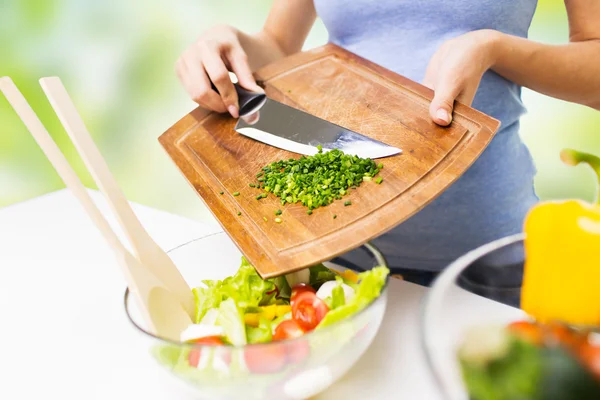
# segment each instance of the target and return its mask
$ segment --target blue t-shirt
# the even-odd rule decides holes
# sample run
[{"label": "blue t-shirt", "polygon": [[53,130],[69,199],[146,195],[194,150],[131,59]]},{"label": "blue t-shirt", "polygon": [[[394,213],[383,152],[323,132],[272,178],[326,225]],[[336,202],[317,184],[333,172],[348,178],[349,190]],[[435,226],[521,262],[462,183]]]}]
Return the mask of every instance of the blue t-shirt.
[{"label": "blue t-shirt", "polygon": [[[447,190],[421,211],[388,233],[374,240],[374,244],[384,253],[391,267],[432,270],[439,270],[464,253],[487,242],[522,231],[523,221],[528,210],[538,199],[533,188],[533,179],[536,171],[529,152],[519,137],[519,118],[525,111],[521,98],[521,87],[488,70],[484,75],[472,106],[477,109],[500,120],[502,125],[496,136],[478,160]],[[422,82],[429,61],[441,44],[450,39],[471,31],[482,29],[492,29],[520,37],[526,37],[537,4],[537,0],[459,0],[445,1],[423,0],[315,0],[316,11],[328,30],[330,41],[375,63],[418,82]],[[361,251],[353,251],[342,257],[361,264]]]}]

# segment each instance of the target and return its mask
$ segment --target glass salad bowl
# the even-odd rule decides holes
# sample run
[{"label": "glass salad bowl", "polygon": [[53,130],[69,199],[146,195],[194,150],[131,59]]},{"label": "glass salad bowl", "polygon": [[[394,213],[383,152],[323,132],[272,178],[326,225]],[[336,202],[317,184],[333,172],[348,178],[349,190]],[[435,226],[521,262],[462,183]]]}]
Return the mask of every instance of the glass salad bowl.
[{"label": "glass salad bowl", "polygon": [[[594,329],[567,326],[559,323],[538,325],[519,307],[525,261],[524,234],[518,234],[494,241],[465,254],[447,267],[437,278],[424,300],[420,323],[421,343],[431,372],[444,399],[456,400],[479,399],[537,399],[554,400],[575,399],[600,399],[600,375],[594,379],[590,363],[600,363],[600,337]],[[585,349],[591,357],[597,357],[587,365],[579,357],[579,349]],[[567,346],[578,341],[577,353]],[[596,364],[594,373],[599,374],[600,364]]]},{"label": "glass salad bowl", "polygon": [[[125,307],[127,315],[147,346],[143,346],[152,356],[159,367],[170,375],[170,379],[199,399],[236,400],[283,399],[307,399],[325,390],[351,368],[368,348],[379,329],[386,309],[389,275],[379,296],[361,311],[322,328],[313,330],[297,338],[258,344],[215,346],[169,341],[155,336],[146,329],[135,303],[127,291],[125,295]],[[240,267],[241,253],[224,232],[220,232],[188,242],[168,252],[191,288],[200,286],[203,280],[220,280],[235,274]],[[359,265],[360,269],[367,270],[377,266],[387,266],[379,251],[367,243],[359,249],[369,255],[371,265]],[[324,265],[342,273],[347,269],[330,263]]]}]

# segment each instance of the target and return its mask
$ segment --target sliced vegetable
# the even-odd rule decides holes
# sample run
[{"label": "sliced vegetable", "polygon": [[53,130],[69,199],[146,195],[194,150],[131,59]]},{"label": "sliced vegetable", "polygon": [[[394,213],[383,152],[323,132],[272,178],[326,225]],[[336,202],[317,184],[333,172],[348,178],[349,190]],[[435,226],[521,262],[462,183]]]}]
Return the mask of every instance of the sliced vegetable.
[{"label": "sliced vegetable", "polygon": [[347,298],[345,294],[345,289],[342,287],[344,286],[348,288],[353,292],[348,298],[348,302],[354,294],[354,290],[350,288],[342,283],[341,283],[334,288],[331,293],[331,303],[330,308],[335,309],[342,306],[346,304]]},{"label": "sliced vegetable", "polygon": [[[216,336],[205,337],[196,339],[190,342],[198,345],[213,346],[220,346],[224,345],[224,343],[221,338],[222,337]],[[191,366],[197,368],[200,363],[202,353],[201,349],[194,348],[189,351],[188,357],[188,361]]]},{"label": "sliced vegetable", "polygon": [[270,344],[272,345],[261,345],[249,346],[244,349],[244,359],[248,368],[252,373],[261,374],[269,374],[278,372],[284,368],[286,364],[286,355],[284,346],[282,345]]},{"label": "sliced vegetable", "polygon": [[231,298],[222,302],[219,307],[219,314],[216,321],[218,325],[223,327],[224,332],[230,343],[237,346],[246,344],[246,337],[245,326],[242,314],[233,299]]},{"label": "sliced vegetable", "polygon": [[508,331],[524,340],[537,345],[541,344],[543,340],[543,334],[540,326],[534,322],[528,321],[517,321],[512,323],[508,327]]},{"label": "sliced vegetable", "polygon": [[278,324],[273,335],[273,340],[276,341],[296,338],[302,336],[304,332],[295,320],[291,319],[282,321],[280,324]]},{"label": "sliced vegetable", "polygon": [[194,288],[193,292],[196,302],[196,322],[200,321],[206,312],[211,309],[219,307],[221,301],[228,299],[233,299],[239,308],[244,308],[269,304],[274,300],[276,292],[276,287],[273,280],[263,280],[258,274],[253,266],[249,264],[245,257],[242,257],[242,265],[235,275],[229,277],[221,281],[215,281],[209,280],[202,282],[207,286],[204,288]]},{"label": "sliced vegetable", "polygon": [[359,283],[355,290],[355,295],[346,304],[328,312],[319,325],[319,328],[328,326],[360,311],[380,295],[390,271],[387,267],[379,266],[359,274]]},{"label": "sliced vegetable", "polygon": [[181,333],[180,338],[181,342],[187,342],[201,339],[207,337],[219,337],[223,335],[223,328],[220,326],[211,325],[207,324],[192,324]]},{"label": "sliced vegetable", "polygon": [[265,184],[265,191],[271,192],[281,199],[282,206],[288,203],[300,203],[312,210],[319,207],[326,206],[346,195],[349,187],[358,187],[364,180],[368,180],[378,174],[379,170],[373,160],[345,154],[341,151],[336,149],[323,153],[321,148],[315,156],[303,156],[297,159],[282,160],[263,167],[264,177],[260,177]]},{"label": "sliced vegetable", "polygon": [[300,293],[292,299],[293,304],[292,307],[292,317],[304,331],[312,331],[321,322],[329,310],[329,308],[325,302],[316,296],[316,294],[308,291]]},{"label": "sliced vegetable", "polygon": [[291,306],[287,305],[275,305],[260,307],[255,310],[258,312],[246,313],[244,316],[244,322],[248,325],[255,327],[258,326],[260,318],[265,319],[271,321],[277,317],[279,317],[291,311]]},{"label": "sliced vegetable", "polygon": [[[330,281],[326,282],[321,286],[317,292],[317,296],[323,300],[329,299],[330,297],[331,301],[335,301],[336,306],[331,308],[336,308],[349,302],[355,294],[355,292],[353,288],[343,283],[342,277],[337,277],[336,281]],[[335,299],[334,296],[334,291],[335,293]]]},{"label": "sliced vegetable", "polygon": [[293,301],[298,294],[305,292],[309,292],[316,293],[315,289],[311,286],[305,283],[299,283],[292,288],[292,292],[290,300],[290,304],[293,305]]},{"label": "sliced vegetable", "polygon": [[275,333],[276,327],[284,321],[292,319],[291,311],[279,317],[272,321],[272,329],[273,333]]},{"label": "sliced vegetable", "polygon": [[246,327],[246,331],[247,341],[249,344],[262,343],[267,343],[272,341],[272,321],[261,317],[256,327],[248,326]]},{"label": "sliced vegetable", "polygon": [[337,274],[322,264],[318,264],[320,265],[314,266],[309,268],[309,277],[308,281],[311,287],[312,287],[316,290],[318,290],[322,284],[328,281],[335,280],[337,275]]},{"label": "sliced vegetable", "polygon": [[299,341],[289,342],[284,342],[286,358],[287,362],[291,363],[296,364],[300,363],[306,359],[310,353],[310,346],[307,340],[300,340]]},{"label": "sliced vegetable", "polygon": [[583,363],[596,378],[600,383],[600,344],[594,344],[589,341],[585,343],[578,349],[577,354],[579,358]]}]

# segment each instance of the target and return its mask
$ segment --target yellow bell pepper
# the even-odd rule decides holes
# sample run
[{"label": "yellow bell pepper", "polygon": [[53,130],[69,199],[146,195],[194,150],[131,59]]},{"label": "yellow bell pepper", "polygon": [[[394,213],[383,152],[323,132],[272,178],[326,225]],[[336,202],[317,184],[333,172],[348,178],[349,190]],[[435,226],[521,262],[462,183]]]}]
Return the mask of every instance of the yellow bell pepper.
[{"label": "yellow bell pepper", "polygon": [[287,313],[291,311],[291,307],[288,305],[271,305],[269,306],[260,307],[260,312],[256,313],[246,313],[244,316],[244,320],[245,324],[250,326],[257,327],[261,318],[264,318],[270,321]]},{"label": "yellow bell pepper", "polygon": [[331,271],[350,281],[354,283],[358,283],[359,277],[357,273],[349,269],[343,270],[345,271],[341,271],[331,268],[330,269]]},{"label": "yellow bell pepper", "polygon": [[[541,202],[530,210],[524,224],[525,267],[523,281],[521,305],[522,309],[540,322],[558,321],[578,325],[600,325],[600,189],[595,205],[579,200],[551,201]],[[600,158],[592,155],[571,150],[562,150],[561,155],[562,161],[569,165],[588,164],[596,173],[600,183]]]}]

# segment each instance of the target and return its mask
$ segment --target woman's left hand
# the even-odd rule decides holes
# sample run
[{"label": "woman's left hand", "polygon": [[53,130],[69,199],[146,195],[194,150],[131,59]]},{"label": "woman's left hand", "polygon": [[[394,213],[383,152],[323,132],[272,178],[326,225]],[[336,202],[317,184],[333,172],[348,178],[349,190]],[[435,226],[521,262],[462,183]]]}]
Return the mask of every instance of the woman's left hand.
[{"label": "woman's left hand", "polygon": [[478,30],[461,35],[444,43],[433,56],[428,66],[423,84],[434,90],[435,94],[429,110],[431,118],[439,125],[446,126],[450,124],[455,100],[470,106],[472,102],[483,75],[494,63],[494,43],[500,32],[489,30]]}]

